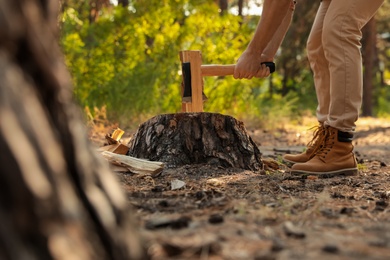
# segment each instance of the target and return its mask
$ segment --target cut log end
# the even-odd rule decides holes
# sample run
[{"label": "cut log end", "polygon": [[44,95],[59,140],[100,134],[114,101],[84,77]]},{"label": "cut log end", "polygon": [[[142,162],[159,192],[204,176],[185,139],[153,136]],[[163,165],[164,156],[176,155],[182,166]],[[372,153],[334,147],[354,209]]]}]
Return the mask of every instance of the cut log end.
[{"label": "cut log end", "polygon": [[159,115],[150,119],[141,125],[131,140],[128,145],[130,147],[128,155],[153,161],[165,162],[167,167],[177,167],[189,164],[211,164],[214,166],[230,167],[239,168],[257,171],[262,169],[261,153],[257,146],[247,133],[243,123],[230,116],[214,113],[187,113],[165,114]]}]

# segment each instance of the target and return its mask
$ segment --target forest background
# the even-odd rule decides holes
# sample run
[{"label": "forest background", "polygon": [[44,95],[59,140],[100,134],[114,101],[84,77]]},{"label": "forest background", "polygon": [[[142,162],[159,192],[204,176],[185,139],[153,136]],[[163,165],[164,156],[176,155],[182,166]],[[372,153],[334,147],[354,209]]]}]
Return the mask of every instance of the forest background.
[{"label": "forest background", "polygon": [[[260,17],[260,10],[253,11],[253,7],[261,7],[262,0],[121,0],[113,2],[109,0],[61,0],[60,41],[65,57],[66,63],[73,78],[75,98],[86,111],[86,115],[92,118],[103,111],[109,120],[125,126],[135,126],[152,116],[164,113],[176,113],[181,111],[180,87],[182,79],[179,50],[201,50],[204,64],[234,64],[250,41]],[[205,111],[228,114],[254,127],[272,128],[284,120],[298,123],[304,115],[314,116],[317,103],[311,71],[307,60],[306,49],[306,41],[320,1],[300,0],[297,5],[292,24],[280,49],[275,60],[277,68],[276,72],[266,79],[236,80],[232,77],[204,77],[204,91],[209,100],[205,104]],[[390,118],[390,2],[386,0],[379,12],[363,29],[362,49],[364,70],[364,97],[361,115]]]}]

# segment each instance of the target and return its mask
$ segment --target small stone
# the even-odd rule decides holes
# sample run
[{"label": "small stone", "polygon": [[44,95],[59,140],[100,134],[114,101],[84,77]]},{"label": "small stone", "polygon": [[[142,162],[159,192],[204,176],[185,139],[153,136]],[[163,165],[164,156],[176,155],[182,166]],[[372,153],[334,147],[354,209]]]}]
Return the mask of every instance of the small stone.
[{"label": "small stone", "polygon": [[340,215],[341,214],[351,215],[354,211],[354,208],[343,207],[340,211]]},{"label": "small stone", "polygon": [[378,211],[383,211],[388,207],[388,203],[387,202],[383,200],[378,200],[380,201],[376,201],[375,205],[376,204],[375,210]]},{"label": "small stone", "polygon": [[188,227],[190,222],[191,222],[191,218],[186,216],[182,216],[184,217],[181,217],[175,221],[172,222],[170,226],[171,226],[172,229],[180,229]]},{"label": "small stone", "polygon": [[306,235],[303,230],[302,230],[294,225],[292,222],[288,221],[284,223],[283,227],[286,234],[288,236],[301,239],[306,237]]},{"label": "small stone", "polygon": [[339,250],[338,246],[329,244],[327,245],[325,245],[322,249],[322,251],[329,253],[336,254],[340,251]]},{"label": "small stone", "polygon": [[254,260],[275,260],[277,259],[275,255],[271,252],[272,253],[268,252],[259,252],[255,257],[254,255]]},{"label": "small stone", "polygon": [[151,219],[147,221],[146,220],[145,227],[147,229],[152,230],[156,229],[169,227],[170,223],[172,223],[172,219],[162,217],[162,218]]},{"label": "small stone", "polygon": [[153,192],[160,192],[164,191],[164,187],[160,186],[155,186],[150,190]]},{"label": "small stone", "polygon": [[327,208],[323,208],[325,209],[321,209],[320,211],[323,216],[329,218],[337,218],[339,217],[338,213],[337,213],[331,209]]},{"label": "small stone", "polygon": [[208,222],[209,220],[209,223],[213,224],[217,224],[225,222],[224,221],[224,220],[223,216],[222,216],[218,214],[214,214],[210,216]]},{"label": "small stone", "polygon": [[203,191],[197,191],[195,194],[195,196],[197,200],[201,200],[206,197],[206,193]]},{"label": "small stone", "polygon": [[381,193],[380,196],[381,198],[386,199],[390,198],[390,191],[385,191]]},{"label": "small stone", "polygon": [[374,240],[367,243],[371,246],[380,247],[386,248],[388,244],[386,240]]},{"label": "small stone", "polygon": [[168,207],[169,205],[169,203],[165,200],[161,200],[158,204],[159,206],[164,207]]},{"label": "small stone", "polygon": [[154,219],[148,220],[145,224],[145,228],[150,230],[154,230],[158,229],[171,227],[173,229],[179,229],[183,228],[188,227],[189,223],[192,219],[189,217],[183,216],[177,219],[166,217],[162,217]]},{"label": "small stone", "polygon": [[331,196],[331,198],[336,198],[345,199],[345,196],[342,194],[338,192],[334,192]]},{"label": "small stone", "polygon": [[387,202],[383,200],[380,200],[376,202],[376,204],[377,206],[386,207],[388,206],[388,203]]},{"label": "small stone", "polygon": [[285,244],[280,239],[276,239],[276,238],[272,240],[272,244],[271,249],[272,252],[278,252],[282,251],[285,247]]}]

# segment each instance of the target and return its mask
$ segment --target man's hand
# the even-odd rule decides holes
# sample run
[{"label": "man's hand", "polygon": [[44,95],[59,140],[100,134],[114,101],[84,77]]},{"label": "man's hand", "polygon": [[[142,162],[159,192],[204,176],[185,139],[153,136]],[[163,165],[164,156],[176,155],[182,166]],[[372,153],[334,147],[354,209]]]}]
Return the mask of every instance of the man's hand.
[{"label": "man's hand", "polygon": [[267,77],[270,75],[270,69],[264,64],[260,64],[263,62],[269,61],[264,55],[260,55],[253,53],[251,53],[246,50],[247,51],[244,51],[240,58],[239,58],[235,67],[234,75],[233,75],[235,79],[244,79],[242,78],[250,79],[254,77],[262,78]]},{"label": "man's hand", "polygon": [[[253,77],[267,77],[270,73],[269,69],[265,64],[261,65],[262,62],[271,62],[284,36],[291,19],[291,13],[292,15],[294,5],[293,0],[264,0],[263,9],[260,20],[253,37],[246,49],[242,54],[235,67],[234,78],[238,79],[245,78],[250,79]],[[270,57],[265,57],[266,55]]]}]

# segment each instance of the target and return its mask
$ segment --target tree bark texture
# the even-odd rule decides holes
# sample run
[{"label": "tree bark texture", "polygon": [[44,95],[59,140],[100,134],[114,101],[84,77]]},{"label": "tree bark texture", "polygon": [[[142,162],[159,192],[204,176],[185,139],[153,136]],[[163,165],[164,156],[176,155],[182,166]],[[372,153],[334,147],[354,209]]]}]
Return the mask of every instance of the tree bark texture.
[{"label": "tree bark texture", "polygon": [[167,114],[159,115],[150,119],[141,125],[129,143],[129,155],[135,157],[157,161],[165,162],[168,167],[176,167],[188,164],[194,164],[207,163],[224,167],[233,167],[257,171],[262,169],[261,152],[247,133],[243,123],[229,116],[216,113],[201,113],[187,113]]},{"label": "tree bark texture", "polygon": [[73,103],[70,79],[63,61],[57,38],[57,1],[41,0],[0,1],[0,189],[0,259],[141,259],[145,259],[144,251],[128,207],[128,203],[115,176],[109,170],[107,165],[95,152],[95,148],[88,142],[79,108]]},{"label": "tree bark texture", "polygon": [[363,37],[363,45],[362,49],[363,55],[363,65],[364,69],[363,76],[363,95],[362,112],[362,116],[373,116],[373,97],[374,83],[373,85],[374,78],[374,74],[376,55],[376,42],[377,38],[376,21],[374,16],[362,29]]}]

